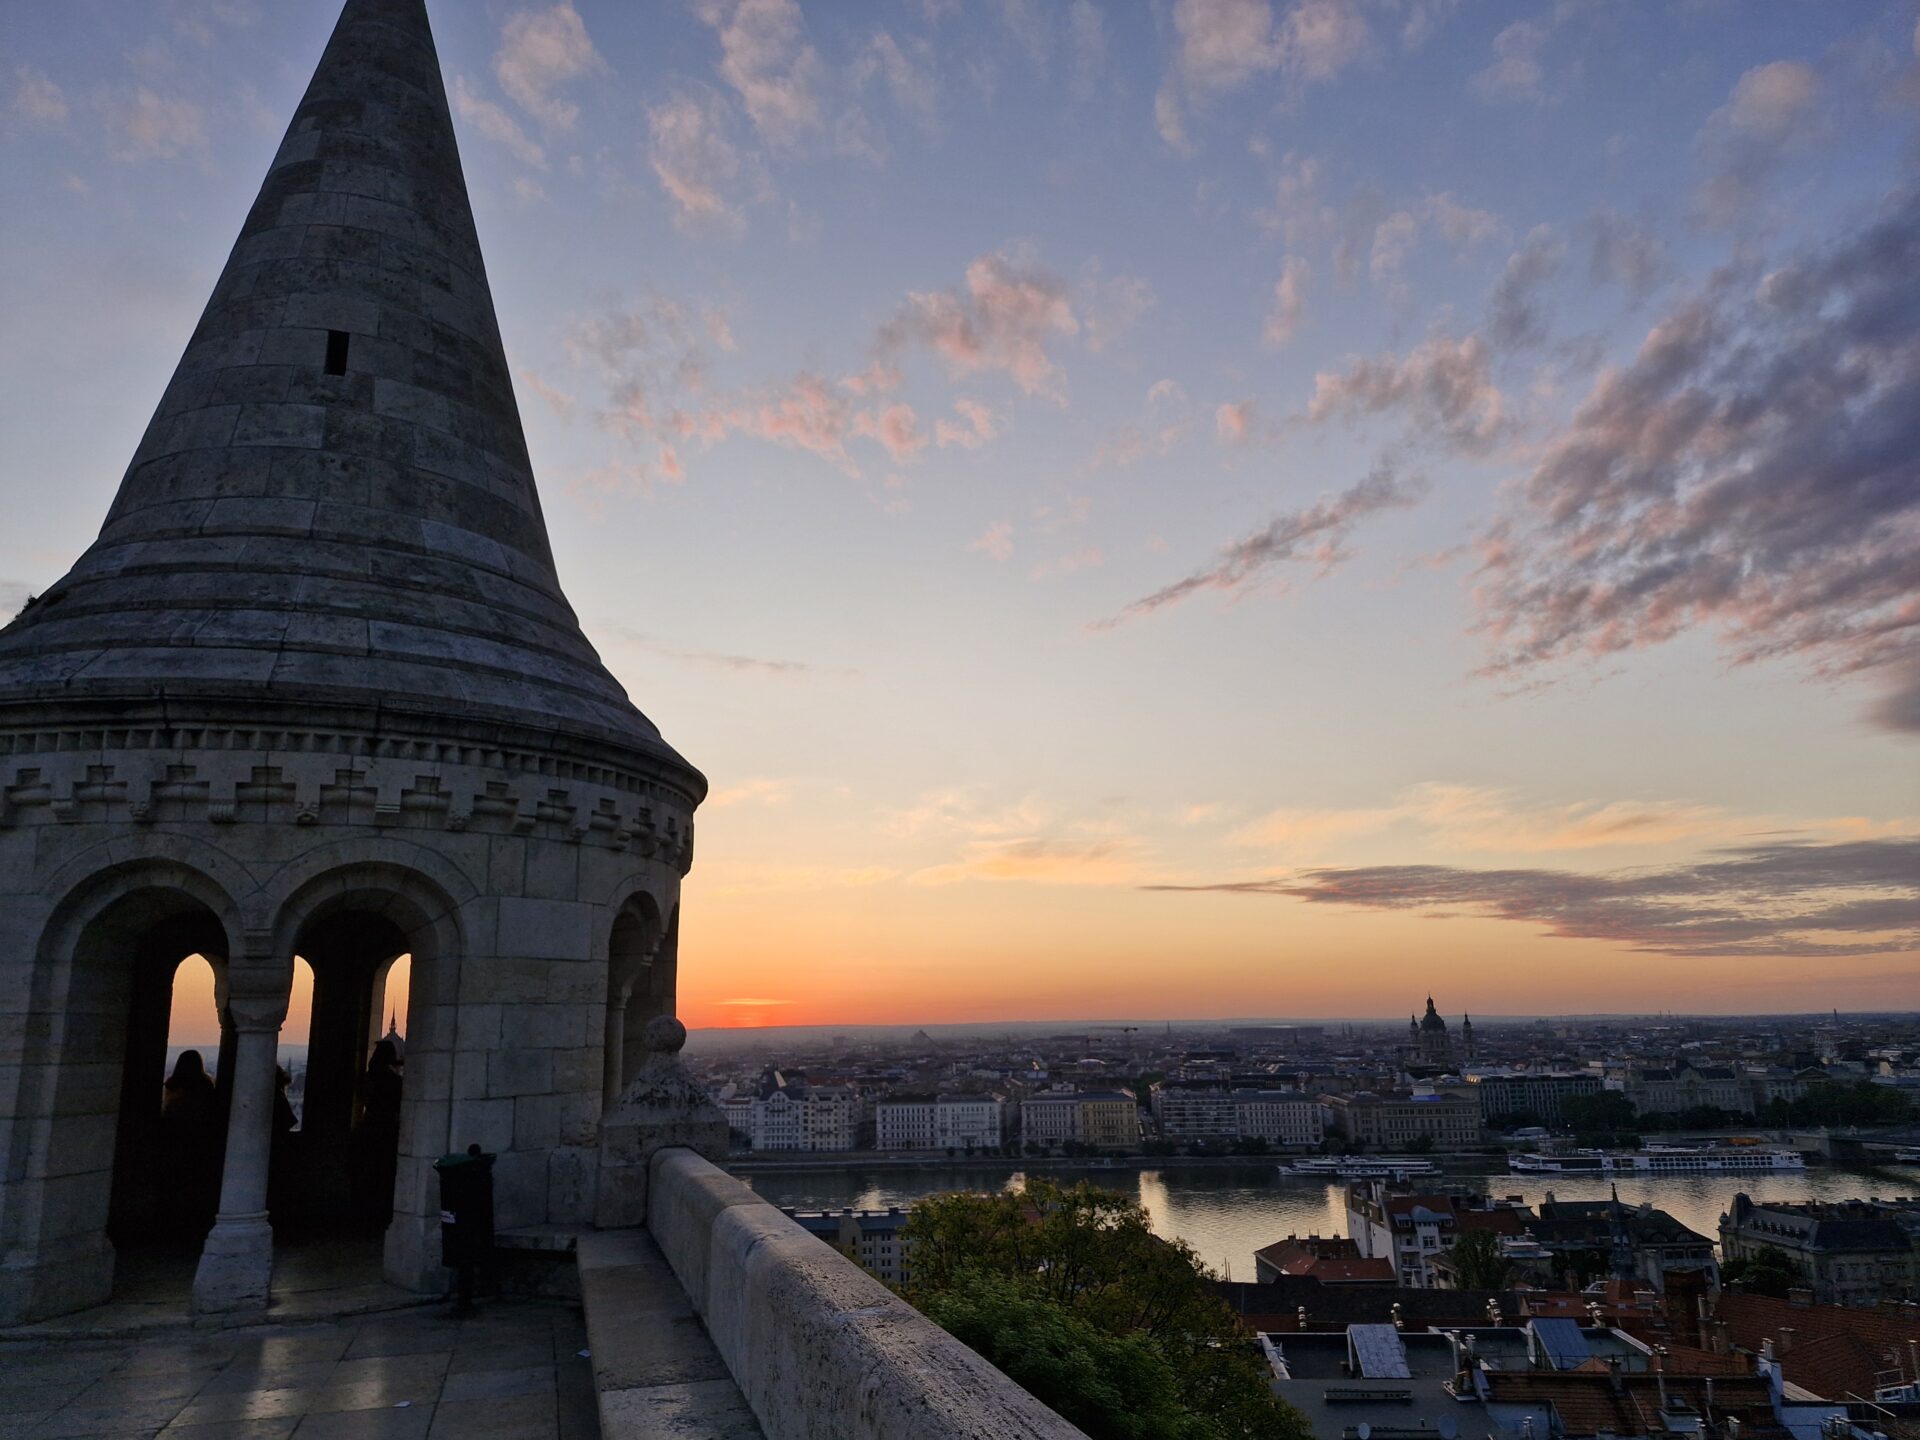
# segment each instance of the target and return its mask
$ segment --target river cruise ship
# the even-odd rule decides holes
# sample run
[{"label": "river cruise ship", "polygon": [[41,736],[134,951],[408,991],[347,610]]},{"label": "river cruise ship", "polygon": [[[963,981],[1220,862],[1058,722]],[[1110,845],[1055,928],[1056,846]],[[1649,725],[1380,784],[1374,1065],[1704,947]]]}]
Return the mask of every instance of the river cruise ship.
[{"label": "river cruise ship", "polygon": [[1385,1156],[1358,1157],[1352,1156],[1319,1156],[1302,1159],[1291,1165],[1279,1166],[1281,1176],[1312,1176],[1343,1179],[1399,1179],[1437,1174],[1437,1167],[1432,1161],[1415,1157]]},{"label": "river cruise ship", "polygon": [[1755,1173],[1805,1170],[1804,1157],[1795,1150],[1731,1146],[1694,1148],[1673,1146],[1630,1151],[1580,1150],[1566,1154],[1529,1153],[1510,1156],[1509,1169],[1515,1173],[1582,1174],[1628,1174],[1651,1175],[1717,1173]]}]

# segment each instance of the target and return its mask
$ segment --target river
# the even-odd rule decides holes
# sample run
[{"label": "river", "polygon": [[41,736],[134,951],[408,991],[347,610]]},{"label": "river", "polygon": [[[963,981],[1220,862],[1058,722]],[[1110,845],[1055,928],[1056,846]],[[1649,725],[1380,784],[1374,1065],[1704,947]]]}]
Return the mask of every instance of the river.
[{"label": "river", "polygon": [[[1062,1164],[1028,1167],[1068,1182],[1083,1179],[1127,1194],[1144,1204],[1157,1234],[1189,1241],[1205,1262],[1227,1279],[1254,1279],[1253,1251],[1291,1234],[1345,1235],[1344,1183],[1280,1175],[1275,1162],[1225,1168],[1184,1167],[1136,1171]],[[1725,1176],[1696,1175],[1618,1180],[1619,1195],[1630,1203],[1650,1202],[1698,1232],[1717,1240],[1719,1217],[1742,1189],[1757,1201],[1839,1200],[1852,1197],[1920,1194],[1920,1169],[1901,1167],[1861,1171],[1824,1168],[1795,1173]],[[1025,1172],[981,1168],[907,1169],[838,1169],[761,1171],[742,1177],[771,1203],[803,1210],[882,1209],[951,1190],[993,1190],[1022,1183]],[[1536,1203],[1551,1193],[1559,1199],[1605,1199],[1611,1191],[1610,1179],[1513,1175],[1503,1170],[1488,1174],[1454,1171],[1426,1182],[1434,1189],[1486,1190]]]}]

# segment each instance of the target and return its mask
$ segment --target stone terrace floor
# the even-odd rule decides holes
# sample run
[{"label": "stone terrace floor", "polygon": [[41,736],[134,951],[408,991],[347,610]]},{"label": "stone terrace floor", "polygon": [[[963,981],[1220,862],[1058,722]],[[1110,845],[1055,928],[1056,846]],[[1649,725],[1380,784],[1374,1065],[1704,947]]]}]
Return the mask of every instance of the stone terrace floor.
[{"label": "stone terrace floor", "polygon": [[588,1440],[599,1435],[594,1378],[580,1308],[567,1302],[503,1297],[481,1301],[469,1315],[456,1318],[444,1304],[329,1321],[207,1331],[172,1326],[121,1339],[12,1337],[0,1340],[0,1440],[54,1440],[58,1437],[177,1437],[182,1440],[436,1440],[440,1437],[526,1437],[530,1440]]}]

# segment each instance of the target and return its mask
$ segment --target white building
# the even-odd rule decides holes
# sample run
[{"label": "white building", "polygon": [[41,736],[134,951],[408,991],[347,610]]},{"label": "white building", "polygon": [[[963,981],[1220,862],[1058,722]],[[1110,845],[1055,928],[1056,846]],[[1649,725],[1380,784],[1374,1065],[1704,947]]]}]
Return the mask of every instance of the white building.
[{"label": "white building", "polygon": [[858,1112],[856,1092],[846,1087],[810,1087],[802,1081],[790,1082],[776,1070],[763,1077],[759,1093],[749,1105],[746,1132],[755,1151],[846,1151],[854,1149],[857,1131]]},{"label": "white building", "polygon": [[996,1095],[943,1095],[935,1097],[900,1097],[879,1102],[875,1107],[876,1147],[883,1150],[995,1149],[1001,1144],[1002,1102]]},{"label": "white building", "polygon": [[1175,1083],[1155,1086],[1149,1103],[1163,1136],[1174,1139],[1211,1137],[1260,1138],[1279,1145],[1318,1145],[1324,1137],[1323,1113],[1317,1100],[1296,1092]]}]

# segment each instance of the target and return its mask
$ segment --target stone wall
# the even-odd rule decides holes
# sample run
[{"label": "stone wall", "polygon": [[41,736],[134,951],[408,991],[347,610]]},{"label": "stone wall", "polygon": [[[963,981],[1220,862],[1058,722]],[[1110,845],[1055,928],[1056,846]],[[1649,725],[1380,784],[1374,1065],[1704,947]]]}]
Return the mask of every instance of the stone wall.
[{"label": "stone wall", "polygon": [[[687,1149],[668,1149],[653,1156],[647,1226],[769,1440],[1084,1440],[1083,1434],[845,1257],[807,1232],[740,1182]],[[609,1428],[603,1403],[603,1432],[612,1440],[641,1432]]]}]

